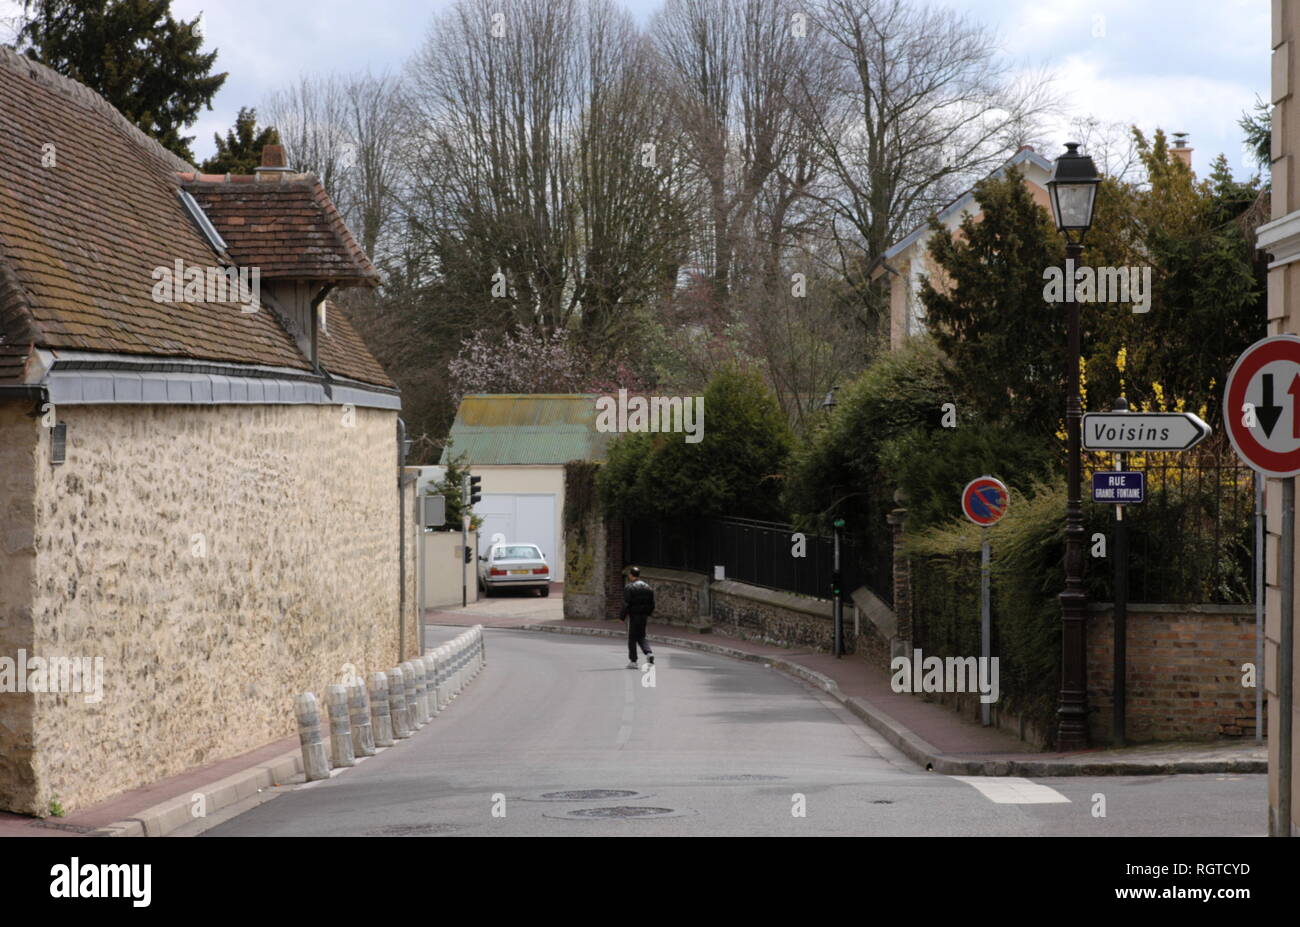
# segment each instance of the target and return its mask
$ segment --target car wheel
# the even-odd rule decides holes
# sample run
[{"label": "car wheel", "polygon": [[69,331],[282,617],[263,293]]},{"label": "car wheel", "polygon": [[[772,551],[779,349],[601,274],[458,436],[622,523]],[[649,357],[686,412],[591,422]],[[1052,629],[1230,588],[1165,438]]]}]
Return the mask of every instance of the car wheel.
[{"label": "car wheel", "polygon": [[540,593],[541,597],[548,597],[550,592],[549,585],[541,588]]}]

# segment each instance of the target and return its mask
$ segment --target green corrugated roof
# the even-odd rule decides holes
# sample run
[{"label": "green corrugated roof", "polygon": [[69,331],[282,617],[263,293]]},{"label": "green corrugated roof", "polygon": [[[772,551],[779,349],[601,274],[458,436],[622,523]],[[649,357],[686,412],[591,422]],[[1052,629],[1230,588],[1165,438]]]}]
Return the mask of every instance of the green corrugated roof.
[{"label": "green corrugated roof", "polygon": [[[574,459],[603,460],[610,435],[595,430],[597,394],[473,394],[463,397],[450,433],[452,453],[458,458],[463,454],[470,464],[487,465],[527,464],[562,464]],[[444,449],[440,463],[448,464],[448,451]]]}]

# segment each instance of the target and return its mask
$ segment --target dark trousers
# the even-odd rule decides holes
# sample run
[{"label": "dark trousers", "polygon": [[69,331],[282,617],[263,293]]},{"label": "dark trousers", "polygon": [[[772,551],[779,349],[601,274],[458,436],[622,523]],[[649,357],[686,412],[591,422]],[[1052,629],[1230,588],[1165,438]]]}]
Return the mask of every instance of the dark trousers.
[{"label": "dark trousers", "polygon": [[629,614],[627,619],[628,631],[628,640],[629,662],[636,662],[638,645],[642,652],[648,656],[652,654],[652,650],[645,638],[649,615],[643,615]]}]

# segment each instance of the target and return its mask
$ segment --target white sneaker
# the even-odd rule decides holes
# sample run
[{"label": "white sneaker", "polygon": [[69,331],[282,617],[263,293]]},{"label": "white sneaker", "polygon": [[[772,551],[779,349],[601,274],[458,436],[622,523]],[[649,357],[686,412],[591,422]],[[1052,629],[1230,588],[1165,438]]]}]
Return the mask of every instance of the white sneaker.
[{"label": "white sneaker", "polygon": [[625,668],[632,669],[639,669],[638,664],[634,661],[630,661]]}]

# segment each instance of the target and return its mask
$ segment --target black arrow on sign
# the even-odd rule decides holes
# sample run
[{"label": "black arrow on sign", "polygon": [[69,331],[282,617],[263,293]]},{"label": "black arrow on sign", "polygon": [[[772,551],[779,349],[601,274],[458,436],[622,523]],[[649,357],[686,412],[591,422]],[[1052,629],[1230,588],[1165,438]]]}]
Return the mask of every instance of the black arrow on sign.
[{"label": "black arrow on sign", "polygon": [[1257,410],[1257,416],[1266,436],[1271,438],[1271,433],[1276,426],[1283,412],[1283,407],[1274,404],[1274,380],[1273,375],[1264,375],[1262,378],[1263,402]]}]

